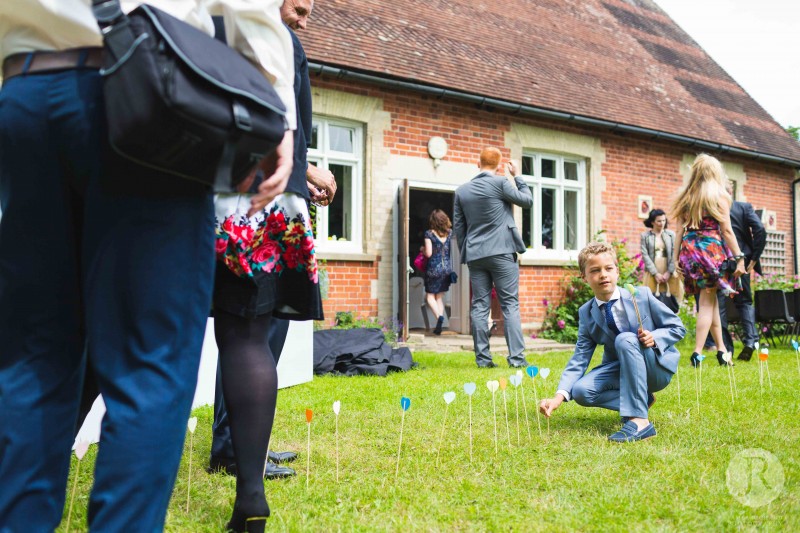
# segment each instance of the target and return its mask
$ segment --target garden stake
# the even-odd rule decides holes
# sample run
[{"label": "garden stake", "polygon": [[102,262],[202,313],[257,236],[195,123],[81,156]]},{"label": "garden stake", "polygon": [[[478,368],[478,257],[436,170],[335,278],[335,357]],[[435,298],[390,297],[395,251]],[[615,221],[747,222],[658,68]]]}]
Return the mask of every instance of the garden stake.
[{"label": "garden stake", "polygon": [[[188,471],[187,492],[187,497],[186,512],[189,513],[190,499],[191,475],[192,471],[192,462],[193,440],[193,435],[195,431],[198,420],[197,417],[192,417],[188,420],[187,424],[190,434],[190,442],[189,465]],[[68,527],[66,531],[69,531]]]},{"label": "garden stake", "polygon": [[472,415],[472,407],[471,400],[472,396],[476,389],[476,386],[474,382],[464,384],[464,392],[468,395],[469,401],[469,425],[470,447],[470,464],[473,460],[473,448]]},{"label": "garden stake", "polygon": [[[524,390],[524,383],[521,382],[521,387],[523,403],[524,412],[529,444],[531,442],[531,438],[530,427],[527,409],[527,405],[526,398]],[[522,371],[517,371],[520,372]]]},{"label": "garden stake", "polygon": [[679,405],[679,409],[681,409],[681,389],[679,373],[679,364],[676,370],[675,376],[677,384],[678,396]]},{"label": "garden stake", "polygon": [[310,409],[306,409],[305,413],[307,422],[308,429],[307,448],[307,467],[306,486],[307,490],[309,486],[310,474],[310,455],[311,447],[310,443],[311,435],[311,423],[313,416],[313,411]]},{"label": "garden stake", "polygon": [[339,464],[338,431],[338,419],[340,411],[341,403],[339,400],[333,402],[333,410],[335,414],[335,445],[336,467],[336,477],[337,485],[339,482]]},{"label": "garden stake", "polygon": [[539,371],[538,367],[534,366],[527,366],[526,371],[533,383],[535,402],[535,410],[537,418],[537,424],[540,438],[542,437],[542,433],[540,419],[540,415],[538,407],[538,396],[536,386],[535,377]]},{"label": "garden stake", "polygon": [[518,373],[509,377],[509,380],[512,385],[514,385],[515,397],[515,413],[516,419],[517,441],[518,446],[521,444],[520,439],[520,434],[519,405],[519,393],[518,388],[521,383],[522,379],[520,373]]},{"label": "garden stake", "polygon": [[[543,368],[538,372],[541,377],[544,382],[550,374],[550,369],[548,368]],[[548,438],[550,435],[550,422],[549,424],[550,417],[546,417],[547,421],[547,426]],[[537,408],[537,412],[538,414],[538,410]]]},{"label": "garden stake", "polygon": [[437,450],[437,454],[436,463],[438,467],[441,447],[443,439],[445,432],[447,415],[449,404],[454,400],[456,396],[454,392],[447,392],[443,394],[446,405],[443,421],[442,429]]},{"label": "garden stake", "polygon": [[729,352],[725,352],[722,356],[727,368],[728,372],[729,382],[731,397],[732,405],[735,405],[734,396],[733,374],[732,373],[733,366],[730,363],[733,355]]},{"label": "garden stake", "polygon": [[404,420],[405,412],[409,409],[410,405],[410,399],[406,397],[401,397],[401,406],[402,410],[401,421],[400,436],[397,459],[395,479],[396,484],[399,472],[399,468],[401,453],[403,436]]},{"label": "garden stake", "polygon": [[505,418],[507,431],[507,437],[509,451],[511,448],[510,433],[510,429],[508,416],[507,401],[506,393],[507,383],[508,383],[506,379],[501,377],[499,380],[500,387],[502,391],[504,407]]},{"label": "garden stake", "polygon": [[631,295],[631,299],[634,306],[635,313],[636,313],[640,328],[643,329],[643,323],[637,303],[634,297],[638,294],[638,290],[632,284],[628,283],[629,284],[625,284],[625,288],[629,291]]},{"label": "garden stake", "polygon": [[89,442],[83,441],[79,441],[75,447],[75,453],[77,460],[76,470],[74,479],[73,486],[68,513],[68,519],[65,531],[69,532],[70,530],[71,515],[74,499],[76,493],[81,461],[87,451],[89,446]]},{"label": "garden stake", "polygon": [[495,454],[499,453],[498,452],[497,424],[496,417],[496,408],[495,393],[499,386],[499,382],[496,380],[492,380],[487,382],[487,388],[491,391],[492,395],[493,414],[494,424],[494,432]]}]

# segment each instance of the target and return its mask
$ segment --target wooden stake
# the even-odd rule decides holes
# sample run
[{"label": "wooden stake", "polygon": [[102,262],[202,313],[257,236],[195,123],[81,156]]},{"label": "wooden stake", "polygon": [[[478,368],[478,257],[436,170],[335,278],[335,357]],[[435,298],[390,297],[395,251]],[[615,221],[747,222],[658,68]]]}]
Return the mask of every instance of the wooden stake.
[{"label": "wooden stake", "polygon": [[441,447],[443,440],[444,435],[446,426],[447,412],[448,412],[449,404],[446,403],[445,413],[444,415],[442,429],[440,436],[439,443],[437,447],[437,452],[436,465],[439,466],[439,459]]},{"label": "wooden stake", "polygon": [[402,411],[401,422],[400,437],[398,451],[396,467],[395,482],[396,484],[399,473],[399,468],[401,453],[403,437],[404,419],[405,414],[405,410]]},{"label": "wooden stake", "polygon": [[190,492],[191,480],[192,468],[193,436],[193,432],[190,432],[190,446],[189,461],[188,470],[187,493],[187,497],[186,512],[189,513],[190,501]]},{"label": "wooden stake", "polygon": [[472,409],[472,405],[471,401],[472,395],[468,395],[469,401],[469,424],[470,448],[469,446],[470,452],[470,462],[472,465],[473,459],[473,424]]},{"label": "wooden stake", "polygon": [[518,410],[519,402],[519,394],[517,389],[515,386],[515,410],[516,420],[517,438],[517,442],[518,446],[521,444],[520,439],[520,431],[519,408]]},{"label": "wooden stake", "polygon": [[335,417],[335,444],[336,466],[336,479],[337,485],[339,482],[339,458],[338,435],[338,413]]},{"label": "wooden stake", "polygon": [[77,462],[75,475],[70,499],[70,503],[68,513],[68,519],[65,531],[68,532],[70,531],[71,514],[73,506],[75,496],[77,488],[77,485],[80,469],[81,460],[79,458]]},{"label": "wooden stake", "polygon": [[508,416],[506,392],[504,388],[503,393],[503,398],[505,418],[507,430],[507,439],[509,451],[511,449],[510,432],[510,428]]},{"label": "wooden stake", "polygon": [[494,424],[494,433],[495,451],[496,456],[498,452],[497,424],[496,417],[496,408],[495,393],[493,390],[492,395],[493,412]]},{"label": "wooden stake", "polygon": [[[530,427],[527,409],[527,404],[524,389],[524,380],[521,385],[522,389],[522,395],[524,412],[529,444],[531,441],[531,436]],[[538,412],[538,405],[537,410]]]},{"label": "wooden stake", "polygon": [[538,400],[538,396],[536,386],[536,382],[534,378],[533,380],[534,391],[535,401],[535,410],[537,418],[537,423],[540,439],[542,436],[542,432],[540,420],[540,415],[538,405],[539,404]]}]

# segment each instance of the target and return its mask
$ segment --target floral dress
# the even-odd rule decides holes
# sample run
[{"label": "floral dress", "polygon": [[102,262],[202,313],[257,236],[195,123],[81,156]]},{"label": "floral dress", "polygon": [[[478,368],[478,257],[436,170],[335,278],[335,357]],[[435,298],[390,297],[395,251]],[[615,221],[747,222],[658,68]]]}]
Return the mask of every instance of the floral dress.
[{"label": "floral dress", "polygon": [[428,260],[424,278],[424,285],[426,293],[436,294],[448,291],[451,283],[450,274],[452,270],[452,265],[450,255],[450,251],[452,231],[449,231],[447,237],[443,243],[432,230],[427,230],[423,236],[431,241],[432,245],[432,255]]},{"label": "floral dress", "polygon": [[297,194],[286,193],[279,196],[261,211],[250,217],[246,217],[250,206],[250,194],[219,194],[215,196],[215,215],[216,253],[219,268],[225,268],[241,280],[240,286],[250,287],[250,292],[258,299],[258,314],[271,310],[276,317],[298,320],[322,319],[322,307],[318,284],[319,280],[312,228],[305,200]]},{"label": "floral dress", "polygon": [[684,274],[684,286],[687,294],[698,294],[702,289],[711,288],[718,288],[726,297],[736,294],[736,281],[731,273],[720,272],[721,264],[733,254],[722,239],[718,222],[710,216],[704,216],[699,228],[687,228],[682,239],[679,260],[680,266]]}]

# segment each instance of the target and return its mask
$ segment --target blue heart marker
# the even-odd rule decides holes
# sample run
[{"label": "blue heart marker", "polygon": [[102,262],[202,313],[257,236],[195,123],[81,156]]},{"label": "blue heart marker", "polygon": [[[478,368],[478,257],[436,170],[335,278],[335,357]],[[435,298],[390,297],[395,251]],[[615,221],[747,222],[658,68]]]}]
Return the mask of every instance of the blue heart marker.
[{"label": "blue heart marker", "polygon": [[699,354],[696,359],[700,362],[702,363],[702,362],[706,357],[705,355]]},{"label": "blue heart marker", "polygon": [[411,402],[409,398],[405,397],[401,397],[401,406],[403,410],[403,411],[407,411],[409,409]]},{"label": "blue heart marker", "polygon": [[526,372],[532,379],[538,374],[539,370],[537,366],[529,366],[526,368]]},{"label": "blue heart marker", "polygon": [[464,391],[467,395],[471,396],[476,390],[476,384],[473,382],[468,383],[464,384]]},{"label": "blue heart marker", "polygon": [[792,339],[791,343],[796,352],[797,351],[800,350],[800,343],[797,342],[799,341],[793,340]]}]

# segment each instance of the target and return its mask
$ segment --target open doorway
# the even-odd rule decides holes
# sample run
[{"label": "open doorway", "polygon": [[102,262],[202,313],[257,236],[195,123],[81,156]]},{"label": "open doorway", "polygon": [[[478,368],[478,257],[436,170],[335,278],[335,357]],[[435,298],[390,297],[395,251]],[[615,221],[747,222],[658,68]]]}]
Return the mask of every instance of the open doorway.
[{"label": "open doorway", "polygon": [[[452,221],[454,192],[419,188],[410,188],[408,210],[408,249],[410,259],[416,257],[424,243],[424,233],[429,229],[428,218],[433,210],[442,209]],[[468,313],[468,291],[465,299],[464,285],[468,283],[468,275],[460,263],[460,258],[457,247],[453,238],[451,250],[451,257],[454,271],[460,276],[458,282],[450,287],[444,298],[446,313],[445,326],[446,330],[460,333],[469,332]],[[436,319],[425,304],[425,296],[423,278],[421,273],[415,271],[408,280],[408,325],[410,330],[423,330],[434,327]]]}]

